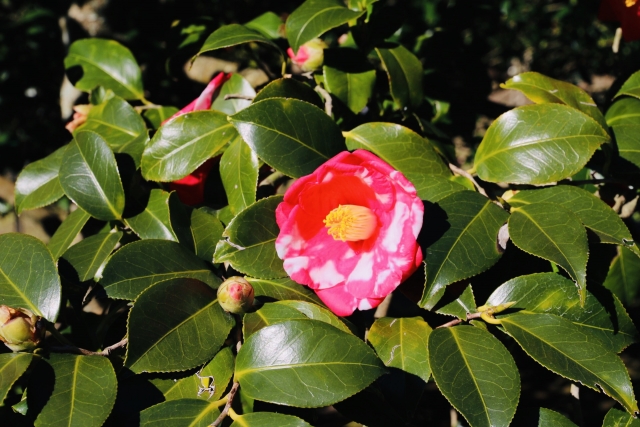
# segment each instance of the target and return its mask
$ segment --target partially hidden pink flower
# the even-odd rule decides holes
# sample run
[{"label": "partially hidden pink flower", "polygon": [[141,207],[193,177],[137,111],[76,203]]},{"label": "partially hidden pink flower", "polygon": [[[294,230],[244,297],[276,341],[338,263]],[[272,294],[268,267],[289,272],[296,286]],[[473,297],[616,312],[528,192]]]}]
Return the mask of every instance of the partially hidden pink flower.
[{"label": "partially hidden pink flower", "polygon": [[73,107],[74,113],[71,121],[66,124],[65,127],[72,134],[76,129],[87,121],[88,115],[91,108],[91,104],[82,104],[80,105],[76,105]]},{"label": "partially hidden pink flower", "polygon": [[[177,192],[178,196],[183,203],[193,206],[202,203],[204,199],[204,192],[205,182],[208,175],[214,164],[213,159],[209,159],[190,174],[183,178],[172,182],[169,185],[170,190]],[[185,107],[161,123],[163,124],[177,117],[192,111],[205,110],[210,109],[213,102],[223,84],[230,78],[232,74],[219,73],[206,87],[199,97],[195,99]]]},{"label": "partially hidden pink flower", "polygon": [[288,48],[287,53],[294,63],[300,67],[304,72],[313,71],[321,67],[324,61],[324,49],[328,48],[327,44],[319,38],[316,38],[305,43],[299,48],[297,53],[293,52],[292,48]]},{"label": "partially hidden pink flower", "polygon": [[370,152],[357,149],[354,153],[342,152],[322,165],[312,174],[298,179],[287,191],[276,211],[276,220],[281,230],[275,244],[278,255],[284,262],[284,269],[294,281],[311,287],[323,302],[337,315],[348,316],[356,309],[363,310],[375,307],[403,281],[415,271],[422,261],[422,253],[416,239],[422,226],[424,207],[413,185],[404,175]]}]

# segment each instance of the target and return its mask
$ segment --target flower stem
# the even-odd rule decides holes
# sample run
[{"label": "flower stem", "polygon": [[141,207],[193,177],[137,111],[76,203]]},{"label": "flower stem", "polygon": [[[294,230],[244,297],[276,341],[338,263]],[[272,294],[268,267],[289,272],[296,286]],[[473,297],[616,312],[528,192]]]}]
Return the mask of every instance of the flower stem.
[{"label": "flower stem", "polygon": [[[222,400],[226,399],[226,403],[218,418],[209,426],[211,427],[216,427],[220,425],[231,409],[231,405],[239,387],[239,382],[234,382],[232,387],[227,396]],[[233,415],[232,418],[233,420]]]}]

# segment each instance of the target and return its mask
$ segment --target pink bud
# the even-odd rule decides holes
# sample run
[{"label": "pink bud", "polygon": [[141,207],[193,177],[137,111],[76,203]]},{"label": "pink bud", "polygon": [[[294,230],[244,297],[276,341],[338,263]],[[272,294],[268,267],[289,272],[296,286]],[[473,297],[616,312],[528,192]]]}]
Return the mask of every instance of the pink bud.
[{"label": "pink bud", "polygon": [[36,348],[42,336],[42,331],[38,324],[39,318],[30,311],[22,308],[15,309],[4,305],[0,306],[0,340],[14,352],[23,351],[30,351]]},{"label": "pink bud", "polygon": [[254,298],[254,290],[250,283],[242,277],[235,276],[229,278],[222,283],[218,289],[217,293],[219,305],[226,311],[236,314],[242,314],[249,310],[253,304]]},{"label": "pink bud", "polygon": [[305,72],[312,71],[321,67],[324,60],[324,49],[328,48],[327,44],[319,38],[317,38],[307,42],[301,46],[296,55],[290,47],[287,52],[292,61],[297,65]]}]

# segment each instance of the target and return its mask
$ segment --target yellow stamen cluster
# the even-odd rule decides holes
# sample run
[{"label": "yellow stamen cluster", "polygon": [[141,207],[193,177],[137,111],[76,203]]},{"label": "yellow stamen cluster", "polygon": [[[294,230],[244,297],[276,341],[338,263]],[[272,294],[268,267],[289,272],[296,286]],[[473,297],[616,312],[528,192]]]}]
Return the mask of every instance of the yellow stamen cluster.
[{"label": "yellow stamen cluster", "polygon": [[637,2],[639,0],[625,0],[625,3],[626,7],[630,7],[634,6]]},{"label": "yellow stamen cluster", "polygon": [[350,241],[358,241],[368,239],[374,232],[377,225],[377,219],[373,212],[367,207],[355,205],[340,205],[331,211],[326,217],[323,222],[328,229],[328,234],[332,236],[335,240]]}]

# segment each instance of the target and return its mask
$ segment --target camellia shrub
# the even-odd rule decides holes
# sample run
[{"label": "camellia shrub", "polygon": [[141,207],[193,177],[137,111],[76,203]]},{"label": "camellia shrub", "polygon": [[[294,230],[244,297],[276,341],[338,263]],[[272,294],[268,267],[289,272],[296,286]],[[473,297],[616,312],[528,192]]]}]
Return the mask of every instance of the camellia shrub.
[{"label": "camellia shrub", "polygon": [[[270,81],[255,89],[239,74],[217,74],[198,98],[182,109],[154,104],[142,86],[142,73],[131,51],[115,41],[93,38],[73,42],[64,63],[75,87],[88,94],[90,104],[79,106],[67,129],[73,134],[70,143],[22,169],[16,183],[15,206],[17,214],[69,198],[74,207],[46,245],[34,237],[13,233],[0,235],[0,340],[7,345],[0,356],[0,396],[3,418],[13,425],[60,426],[311,426],[332,415],[367,426],[452,426],[447,401],[471,427],[523,425],[519,413],[533,404],[523,398],[520,365],[534,360],[538,370],[569,379],[575,390],[594,389],[612,409],[593,426],[635,425],[638,407],[630,377],[618,353],[637,341],[637,331],[625,309],[639,294],[640,253],[633,216],[640,176],[640,71],[626,80],[604,112],[584,90],[531,71],[511,78],[502,87],[522,92],[533,103],[510,110],[493,121],[464,170],[457,162],[450,139],[439,127],[439,102],[423,96],[423,65],[410,49],[396,42],[387,7],[370,1],[307,0],[285,19],[269,12],[247,23],[221,26],[206,38],[196,55],[223,53],[249,66],[263,68]],[[573,426],[564,407],[533,408],[538,426]]]}]

